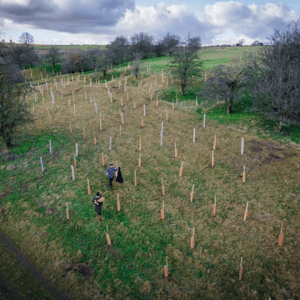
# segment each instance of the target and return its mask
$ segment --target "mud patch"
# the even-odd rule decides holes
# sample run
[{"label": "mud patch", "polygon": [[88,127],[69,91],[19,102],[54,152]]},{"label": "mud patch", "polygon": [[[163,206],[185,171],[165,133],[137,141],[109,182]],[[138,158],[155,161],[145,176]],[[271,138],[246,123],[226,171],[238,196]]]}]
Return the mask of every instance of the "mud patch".
[{"label": "mud patch", "polygon": [[10,194],[7,192],[0,194],[0,199],[2,199],[8,196]]},{"label": "mud patch", "polygon": [[46,213],[51,214],[51,213],[55,213],[56,210],[52,207],[48,207],[46,210]]},{"label": "mud patch", "polygon": [[280,163],[291,157],[297,156],[298,154],[294,152],[289,154],[291,146],[289,145],[283,145],[268,141],[251,140],[249,141],[245,141],[245,151],[244,155],[236,160],[232,161],[236,168],[242,170],[241,165],[246,165],[248,170],[251,171],[258,167],[265,165],[269,165],[273,163]]},{"label": "mud patch", "polygon": [[88,279],[89,279],[94,276],[95,272],[93,268],[92,267],[87,265],[83,263],[79,263],[71,262],[69,265],[64,267],[64,272],[63,277],[67,276],[67,273],[73,270],[74,271],[76,271]]}]

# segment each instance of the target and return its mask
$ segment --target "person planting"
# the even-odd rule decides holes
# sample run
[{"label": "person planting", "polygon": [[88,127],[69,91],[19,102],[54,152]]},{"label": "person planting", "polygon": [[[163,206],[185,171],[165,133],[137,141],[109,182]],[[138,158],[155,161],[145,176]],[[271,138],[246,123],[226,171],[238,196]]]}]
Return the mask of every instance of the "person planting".
[{"label": "person planting", "polygon": [[105,199],[103,198],[105,197],[101,197],[100,193],[98,191],[95,197],[94,196],[93,202],[95,206],[95,210],[98,214],[100,223],[102,220],[101,215],[102,205]]}]

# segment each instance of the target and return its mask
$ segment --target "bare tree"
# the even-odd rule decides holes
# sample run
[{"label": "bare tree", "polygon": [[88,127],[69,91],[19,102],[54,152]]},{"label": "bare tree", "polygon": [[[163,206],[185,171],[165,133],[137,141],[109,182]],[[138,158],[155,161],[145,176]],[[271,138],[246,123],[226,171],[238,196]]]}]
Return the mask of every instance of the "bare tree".
[{"label": "bare tree", "polygon": [[259,46],[259,44],[260,44],[258,40],[254,41],[251,45],[252,46]]},{"label": "bare tree", "polygon": [[103,74],[105,79],[107,79],[107,77],[108,71],[111,65],[111,58],[110,54],[108,50],[101,50],[98,57],[97,62],[97,69]]},{"label": "bare tree", "polygon": [[88,60],[89,60],[90,68],[95,69],[97,66],[97,58],[99,55],[100,51],[99,47],[98,49],[93,49],[87,52]]},{"label": "bare tree", "polygon": [[19,39],[20,42],[25,44],[28,48],[29,45],[34,43],[34,39],[33,36],[32,36],[27,32],[24,33],[23,32]]},{"label": "bare tree", "polygon": [[12,70],[3,66],[0,66],[0,135],[3,139],[8,149],[13,146],[12,139],[17,130],[15,129],[20,125],[30,122],[32,123],[33,121],[27,111],[27,104],[21,99],[22,91],[24,87],[18,86],[11,84],[10,79],[13,74],[9,74]]},{"label": "bare tree", "polygon": [[198,59],[198,53],[197,53],[201,46],[200,37],[191,38],[189,35],[187,42],[186,40],[187,45],[182,48],[178,52],[174,53],[172,57],[172,61],[168,64],[167,68],[173,76],[175,80],[178,79],[181,87],[182,95],[184,95],[187,87],[190,84],[192,75],[200,75],[201,70],[200,69],[204,62]]},{"label": "bare tree", "polygon": [[57,46],[52,46],[49,50],[45,55],[45,57],[47,61],[48,62],[52,64],[54,70],[56,63],[59,63],[61,60],[59,54],[59,48],[55,47]]},{"label": "bare tree", "polygon": [[239,42],[239,45],[242,46],[244,44],[245,40],[243,39],[242,38]]},{"label": "bare tree", "polygon": [[167,52],[166,47],[163,41],[164,40],[158,40],[158,42],[157,40],[153,46],[153,51],[156,55],[158,57],[164,56],[166,53]]},{"label": "bare tree", "polygon": [[167,54],[171,55],[175,52],[177,48],[180,43],[180,37],[175,35],[170,35],[169,31],[166,36],[163,38],[162,42],[165,47],[165,54]]},{"label": "bare tree", "polygon": [[26,47],[22,49],[24,50],[23,51],[20,57],[20,59],[22,63],[22,65],[29,64],[32,69],[33,65],[40,66],[40,63],[38,55],[35,51],[34,48],[30,47]]},{"label": "bare tree", "polygon": [[131,68],[131,71],[136,77],[137,80],[137,77],[140,71],[140,63],[141,55],[136,54],[135,57],[135,59]]},{"label": "bare tree", "polygon": [[5,39],[1,39],[3,40],[0,42],[5,43]]},{"label": "bare tree", "polygon": [[143,59],[147,58],[148,54],[149,54],[152,52],[153,44],[153,40],[154,40],[153,36],[150,36],[146,33],[141,32],[138,34],[134,34],[131,38],[131,45],[129,49],[130,49],[131,53],[135,53],[139,52],[142,53],[142,57]]},{"label": "bare tree", "polygon": [[300,18],[298,19],[295,28],[291,33],[288,26],[287,32],[281,34],[277,29],[271,38],[267,38],[271,41],[272,46],[262,50],[260,59],[263,67],[261,78],[255,86],[251,90],[253,96],[254,94],[253,110],[262,113],[268,119],[279,122],[279,130],[281,131],[282,124],[287,126],[293,123],[300,121],[300,71],[300,31],[298,28]]},{"label": "bare tree", "polygon": [[129,43],[129,42],[127,38],[122,36],[118,36],[111,44],[107,45],[106,49],[110,54],[111,60],[113,64],[117,64],[122,63],[125,61],[125,55],[127,51],[128,53]]},{"label": "bare tree", "polygon": [[[230,62],[230,68],[223,65],[219,65],[215,67],[210,76],[203,85],[201,90],[197,94],[201,99],[206,100],[210,100],[215,101],[215,99],[223,100],[227,105],[227,114],[231,114],[233,112],[232,108],[235,103],[241,100],[239,90],[243,88],[249,87],[251,83],[254,85],[254,75],[247,73],[249,68],[250,62],[243,63],[239,57],[233,57]],[[257,68],[255,74],[257,74],[258,65]]]}]

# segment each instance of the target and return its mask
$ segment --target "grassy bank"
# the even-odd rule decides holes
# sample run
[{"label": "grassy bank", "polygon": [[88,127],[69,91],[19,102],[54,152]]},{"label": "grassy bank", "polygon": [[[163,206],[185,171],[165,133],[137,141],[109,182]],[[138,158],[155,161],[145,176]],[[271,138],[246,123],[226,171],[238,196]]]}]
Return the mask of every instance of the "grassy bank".
[{"label": "grassy bank", "polygon": [[[195,100],[180,100],[174,111],[170,102],[160,100],[158,108],[154,100],[150,100],[149,87],[151,81],[154,91],[168,88],[157,77],[156,86],[154,76],[144,77],[142,88],[127,84],[129,101],[124,90],[124,76],[120,91],[117,80],[108,83],[113,96],[112,104],[104,87],[82,86],[82,75],[80,85],[66,85],[62,101],[58,91],[48,82],[55,95],[55,105],[52,111],[50,92],[44,86],[45,108],[39,93],[34,112],[35,124],[24,127],[21,145],[8,154],[2,153],[0,172],[1,206],[1,228],[53,282],[60,289],[74,293],[78,299],[85,299],[89,296],[93,299],[220,299],[299,299],[299,204],[300,186],[298,180],[300,157],[299,146],[287,137],[276,140],[263,128],[259,126],[254,115],[240,115],[237,106],[234,114],[228,119],[219,106],[207,112],[204,129],[202,109],[206,104],[199,99],[199,107],[195,107]],[[101,162],[103,152],[106,166],[111,162],[121,167],[124,184],[113,183],[115,191],[105,191],[106,177]],[[93,197],[98,190],[106,198],[103,207],[103,223],[99,223],[92,204]],[[85,276],[76,270],[66,271],[72,263],[83,263],[94,270],[94,277]],[[74,159],[75,143],[79,145],[79,155],[76,160],[75,181],[71,179],[71,165]],[[103,131],[99,130],[99,117],[89,97],[94,97],[102,117]],[[211,167],[211,154],[215,133],[217,137],[217,147],[214,153],[215,165]],[[168,259],[169,277],[164,279],[163,272],[166,255]],[[282,223],[284,236],[283,246],[278,246],[278,237]],[[240,258],[243,257],[243,279],[238,281]],[[138,167],[140,136],[142,141],[142,167]],[[124,126],[118,113],[122,97],[125,105],[121,108],[124,118]],[[195,228],[195,248],[191,249],[190,245],[193,228]],[[106,224],[113,244],[106,245]],[[75,91],[76,114],[74,119],[72,91]],[[244,155],[240,154],[241,137],[245,140]],[[212,215],[215,196],[217,200],[217,216]],[[246,183],[242,183],[242,169],[246,165]],[[159,217],[164,200],[165,220]],[[163,121],[163,145],[160,147],[160,133]],[[87,194],[87,178],[90,182],[92,196]],[[121,211],[117,212],[117,193],[120,197]],[[247,201],[249,209],[247,220],[243,221]],[[66,202],[69,203],[70,221],[66,217]],[[162,197],[161,178],[163,178],[166,195]],[[34,95],[28,95],[29,105],[34,104]],[[174,144],[176,140],[178,157],[174,159]],[[40,157],[43,158],[45,173],[41,172]],[[138,185],[134,187],[134,173],[136,169]],[[196,144],[193,143],[193,128],[196,128]],[[52,126],[47,116],[46,106],[50,111]],[[112,151],[108,151],[110,135],[112,139]],[[53,153],[49,154],[49,139],[52,143]],[[194,183],[194,200],[189,201]],[[183,177],[178,176],[183,161]],[[82,139],[84,126],[87,139]],[[127,82],[136,81],[130,75]],[[251,118],[243,124],[244,117]],[[89,96],[85,101],[84,90]],[[146,105],[146,117],[142,116]],[[67,108],[70,97],[71,109]],[[122,125],[122,136],[118,133]],[[71,122],[72,133],[68,130]],[[141,128],[142,117],[145,123]]]}]

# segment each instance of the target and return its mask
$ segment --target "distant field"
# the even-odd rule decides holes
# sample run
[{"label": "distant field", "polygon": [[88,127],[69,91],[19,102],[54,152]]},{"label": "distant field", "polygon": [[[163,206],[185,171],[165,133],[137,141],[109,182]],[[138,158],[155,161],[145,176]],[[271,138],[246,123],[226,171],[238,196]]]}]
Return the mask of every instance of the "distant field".
[{"label": "distant field", "polygon": [[[55,45],[57,48],[62,49],[78,49],[83,50],[96,49],[100,47],[100,49],[103,49],[107,46],[105,45]],[[52,45],[34,44],[34,48],[38,50],[46,50],[52,47],[54,45]],[[12,45],[9,43],[5,43],[6,46],[10,47]],[[19,44],[14,44],[17,45],[21,45]]]}]

